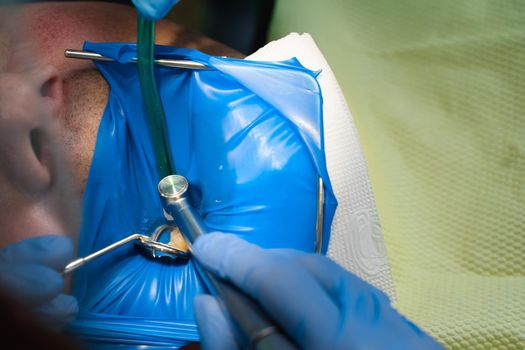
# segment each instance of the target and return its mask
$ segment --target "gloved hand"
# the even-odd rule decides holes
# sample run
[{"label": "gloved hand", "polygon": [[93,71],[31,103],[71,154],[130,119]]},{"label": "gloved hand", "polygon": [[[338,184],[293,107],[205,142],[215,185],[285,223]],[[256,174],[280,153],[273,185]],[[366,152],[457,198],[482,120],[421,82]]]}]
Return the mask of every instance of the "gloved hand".
[{"label": "gloved hand", "polygon": [[73,245],[70,238],[64,236],[51,235],[30,238],[10,245],[0,251],[0,288],[7,293],[33,309],[46,323],[50,328],[58,330],[62,328],[74,319],[78,311],[77,300],[72,296],[63,294],[64,284],[61,272],[65,266],[73,257]]},{"label": "gloved hand", "polygon": [[159,20],[163,18],[179,0],[132,0],[132,1],[140,15],[145,19],[152,20]]},{"label": "gloved hand", "polygon": [[[293,250],[265,250],[232,235],[214,233],[199,238],[193,246],[193,253],[202,266],[217,275],[232,282],[257,301],[301,349],[443,349],[439,344],[392,308],[385,294],[344,269],[324,256],[304,253]],[[200,295],[194,299],[194,310],[203,349],[237,349],[229,324],[216,299],[209,295]]]}]

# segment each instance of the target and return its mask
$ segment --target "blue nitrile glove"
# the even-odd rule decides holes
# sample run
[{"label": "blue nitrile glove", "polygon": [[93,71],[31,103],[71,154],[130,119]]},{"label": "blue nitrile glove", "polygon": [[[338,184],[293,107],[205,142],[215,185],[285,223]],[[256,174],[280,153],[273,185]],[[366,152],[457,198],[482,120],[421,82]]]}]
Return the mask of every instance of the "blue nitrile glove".
[{"label": "blue nitrile glove", "polygon": [[132,1],[140,15],[145,19],[152,20],[159,20],[163,18],[179,0],[132,0]]},{"label": "blue nitrile glove", "polygon": [[0,251],[0,288],[31,308],[52,328],[58,330],[62,328],[74,319],[78,311],[77,300],[72,296],[63,294],[64,284],[61,272],[65,266],[73,257],[73,245],[70,238],[64,236],[51,235],[30,238],[10,245]]},{"label": "blue nitrile glove", "polygon": [[[213,233],[199,238],[193,246],[193,254],[204,267],[213,273],[232,282],[257,301],[301,349],[443,349],[438,343],[391,307],[385,294],[344,269],[326,257],[292,250],[266,250],[232,235]],[[200,295],[194,301],[195,316],[199,327],[203,349],[237,349],[230,326],[216,299],[208,295]]]}]

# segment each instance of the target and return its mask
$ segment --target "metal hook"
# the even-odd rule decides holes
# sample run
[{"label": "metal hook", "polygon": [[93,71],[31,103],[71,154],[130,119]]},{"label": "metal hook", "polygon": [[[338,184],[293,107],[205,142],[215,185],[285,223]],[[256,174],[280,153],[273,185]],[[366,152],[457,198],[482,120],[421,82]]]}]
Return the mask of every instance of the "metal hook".
[{"label": "metal hook", "polygon": [[[199,70],[206,69],[210,69],[209,67],[201,63],[189,60],[158,59],[155,59],[154,62],[158,65],[167,67],[189,69],[195,69]],[[96,61],[102,61],[111,62],[116,60],[97,53],[86,51],[70,49],[66,49],[64,52],[65,57],[69,58],[84,59]],[[138,59],[134,58],[129,61],[136,64]]]},{"label": "metal hook", "polygon": [[[188,252],[182,249],[169,244],[163,243],[158,241],[162,233],[167,231],[174,232],[175,228],[169,225],[161,225],[156,229],[151,237],[146,235],[135,233],[128,236],[99,250],[88,255],[77,259],[67,264],[61,274],[65,275],[84,265],[98,257],[116,249],[128,243],[135,241],[143,246],[148,248],[154,258],[163,257],[168,257],[173,259],[186,258],[188,257]],[[160,252],[165,253],[161,256],[155,252]]]}]

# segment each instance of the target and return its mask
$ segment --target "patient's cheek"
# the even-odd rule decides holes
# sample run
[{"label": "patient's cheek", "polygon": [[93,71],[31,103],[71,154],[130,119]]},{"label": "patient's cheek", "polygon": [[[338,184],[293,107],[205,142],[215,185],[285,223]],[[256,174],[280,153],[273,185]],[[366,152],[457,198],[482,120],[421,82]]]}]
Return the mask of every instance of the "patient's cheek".
[{"label": "patient's cheek", "polygon": [[[44,209],[36,208],[36,210],[22,210],[7,217],[4,214],[1,219],[3,226],[0,231],[0,249],[17,242],[33,237],[53,234],[56,235],[70,236],[75,242],[76,238],[76,232],[66,232],[67,230],[59,216],[55,215]],[[23,217],[19,216],[23,213]]]},{"label": "patient's cheek", "polygon": [[71,165],[73,172],[75,187],[83,191],[86,183],[95,147],[99,124],[106,106],[109,89],[106,82],[94,67],[92,69],[78,72],[64,80],[64,99],[65,109],[62,118],[64,125],[64,136],[63,141],[66,151],[66,155]]}]

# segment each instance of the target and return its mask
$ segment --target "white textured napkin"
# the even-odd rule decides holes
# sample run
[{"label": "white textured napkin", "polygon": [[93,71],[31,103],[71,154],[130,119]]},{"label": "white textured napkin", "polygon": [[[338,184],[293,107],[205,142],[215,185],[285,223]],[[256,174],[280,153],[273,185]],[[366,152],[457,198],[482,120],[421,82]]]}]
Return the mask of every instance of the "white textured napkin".
[{"label": "white textured napkin", "polygon": [[308,69],[321,72],[317,79],[321,87],[323,98],[325,148],[328,170],[333,189],[338,202],[338,206],[332,226],[328,251],[328,255],[342,266],[358,275],[387,293],[394,303],[395,294],[383,237],[368,174],[367,168],[353,119],[337,81],[325,58],[309,34],[292,33],[281,39],[271,42],[246,58],[250,60],[269,61],[278,61],[295,57]]}]

